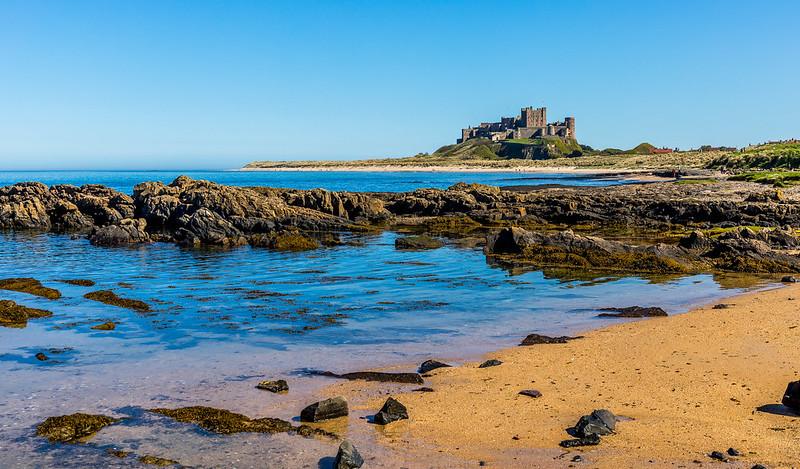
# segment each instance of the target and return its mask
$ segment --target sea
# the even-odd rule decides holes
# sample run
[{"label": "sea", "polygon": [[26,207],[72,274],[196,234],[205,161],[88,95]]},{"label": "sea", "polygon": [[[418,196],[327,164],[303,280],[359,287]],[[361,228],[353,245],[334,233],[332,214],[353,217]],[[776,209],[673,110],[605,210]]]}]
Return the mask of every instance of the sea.
[{"label": "sea", "polygon": [[[772,279],[738,275],[626,276],[590,276],[574,272],[510,271],[488,262],[479,248],[450,245],[431,251],[397,251],[393,244],[399,233],[390,232],[353,236],[360,243],[297,253],[284,253],[248,247],[225,250],[186,249],[163,242],[121,249],[91,246],[86,239],[47,233],[0,232],[0,278],[33,277],[63,293],[58,301],[0,289],[0,298],[54,312],[53,317],[31,320],[25,328],[0,328],[0,467],[139,467],[135,456],[149,454],[176,460],[189,467],[329,467],[337,445],[333,442],[286,435],[245,434],[234,437],[213,435],[145,411],[150,408],[204,405],[228,409],[255,417],[277,417],[296,421],[301,408],[319,398],[332,379],[315,375],[312,370],[343,372],[377,369],[412,372],[421,361],[433,358],[455,365],[480,359],[493,350],[515,346],[527,333],[575,334],[622,320],[597,317],[599,307],[660,306],[672,315],[752,289],[768,287]],[[181,174],[231,185],[383,192],[446,187],[461,181],[506,186],[551,184],[597,186],[627,183],[610,177],[526,173],[179,171],[0,172],[0,186],[34,180],[49,184],[103,184],[129,194],[139,181],[170,181]],[[34,436],[35,425],[50,416],[75,412],[103,413],[127,418],[123,423],[106,428],[84,445],[51,445]],[[405,456],[379,445],[377,436],[357,420],[344,429],[364,454],[380,455],[379,461],[402,461]],[[151,304],[152,311],[143,313],[90,301],[83,294],[103,289]],[[287,379],[291,389],[287,395],[276,395],[254,388],[263,379]],[[86,287],[64,284],[63,280],[90,279],[97,285]],[[113,331],[95,331],[92,326],[108,321],[118,323]],[[134,455],[123,459],[107,455],[107,449],[122,449]],[[44,353],[50,360],[40,362],[35,354]]]}]

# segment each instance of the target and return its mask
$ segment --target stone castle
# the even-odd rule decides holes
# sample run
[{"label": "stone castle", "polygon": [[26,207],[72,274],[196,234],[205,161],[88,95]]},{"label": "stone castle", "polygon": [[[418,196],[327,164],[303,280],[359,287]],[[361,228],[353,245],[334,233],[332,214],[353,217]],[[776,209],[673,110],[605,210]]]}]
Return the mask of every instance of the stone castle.
[{"label": "stone castle", "polygon": [[461,143],[467,140],[475,138],[485,138],[494,141],[552,136],[575,139],[575,117],[566,117],[563,122],[547,123],[545,107],[539,108],[527,107],[521,109],[520,117],[501,117],[500,122],[482,123],[477,127],[462,128],[462,137],[456,143]]}]

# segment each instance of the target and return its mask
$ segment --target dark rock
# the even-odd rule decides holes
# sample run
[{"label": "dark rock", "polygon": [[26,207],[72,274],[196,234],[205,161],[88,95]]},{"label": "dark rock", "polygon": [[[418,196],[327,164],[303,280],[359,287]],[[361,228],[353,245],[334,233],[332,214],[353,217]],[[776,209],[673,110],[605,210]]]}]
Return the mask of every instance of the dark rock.
[{"label": "dark rock", "polygon": [[263,381],[257,384],[256,388],[269,391],[275,393],[288,392],[289,389],[287,381],[280,379],[282,380],[268,381],[270,380]]},{"label": "dark rock", "polygon": [[52,312],[44,310],[32,308],[20,305],[13,301],[9,300],[0,300],[0,326],[6,327],[21,328],[26,327],[29,319],[49,317],[52,316]]},{"label": "dark rock", "polygon": [[85,294],[84,298],[106,304],[134,310],[141,312],[148,312],[151,310],[149,305],[143,301],[123,298],[118,296],[117,294],[110,290],[100,290],[98,291],[90,292]]},{"label": "dark rock", "polygon": [[90,328],[94,330],[109,331],[113,330],[116,328],[116,324],[113,322],[109,321],[98,325],[93,326]]},{"label": "dark rock", "polygon": [[262,418],[252,419],[246,416],[226,410],[202,406],[191,406],[182,408],[172,409],[160,408],[150,409],[150,412],[161,414],[183,423],[193,423],[210,432],[221,434],[231,434],[244,432],[263,433],[282,433],[291,431],[295,428],[289,422],[275,418]]},{"label": "dark rock", "polygon": [[296,252],[316,249],[320,247],[320,243],[316,240],[308,236],[295,232],[280,233],[265,235],[256,235],[250,238],[250,244],[257,247],[265,247],[271,250]]},{"label": "dark rock", "polygon": [[412,392],[434,392],[434,389],[429,387],[422,387],[414,389],[413,388]]},{"label": "dark rock", "polygon": [[333,466],[334,469],[356,469],[362,467],[364,463],[363,458],[354,446],[348,440],[344,440],[340,445]]},{"label": "dark rock", "polygon": [[346,416],[348,415],[348,405],[346,401],[343,397],[334,397],[309,405],[301,411],[300,420],[306,422],[316,422]]},{"label": "dark rock", "polygon": [[311,374],[322,376],[351,380],[360,380],[380,382],[390,382],[410,384],[423,384],[424,382],[421,376],[417,373],[400,373],[378,372],[365,371],[363,372],[354,372],[339,374],[327,371],[315,371]]},{"label": "dark rock", "polygon": [[150,242],[150,237],[146,230],[147,225],[145,219],[124,219],[115,224],[108,225],[94,229],[89,238],[92,244],[100,246],[121,246],[131,244]]},{"label": "dark rock", "polygon": [[722,452],[718,451],[712,451],[708,456],[712,459],[717,460],[725,462],[728,460],[726,456]]},{"label": "dark rock", "polygon": [[793,381],[788,384],[783,396],[782,400],[782,404],[791,409],[796,413],[800,414],[800,381]]},{"label": "dark rock", "polygon": [[599,317],[631,318],[654,317],[660,317],[667,316],[667,314],[662,308],[656,307],[650,307],[630,306],[632,307],[616,308],[601,308],[600,311],[610,311],[616,313],[602,313],[597,316]]},{"label": "dark rock", "polygon": [[583,462],[583,457],[580,455],[575,455],[571,460],[571,462]]},{"label": "dark rock", "polygon": [[531,390],[533,389],[529,390],[523,390],[518,393],[518,394],[529,397],[534,398],[538,398],[542,396],[541,392],[537,390]]},{"label": "dark rock", "polygon": [[76,286],[79,286],[90,287],[95,285],[95,282],[93,280],[83,279],[68,279],[64,280],[60,280],[60,282]]},{"label": "dark rock", "polygon": [[379,412],[374,417],[376,423],[380,425],[386,425],[397,420],[409,418],[406,407],[398,401],[390,397],[387,400]]},{"label": "dark rock", "polygon": [[754,464],[751,469],[769,469],[765,466],[760,464]]},{"label": "dark rock", "polygon": [[593,435],[601,436],[613,433],[615,429],[616,417],[609,411],[604,409],[595,410],[590,414],[581,417],[574,428],[575,434],[580,437],[587,437]]},{"label": "dark rock", "polygon": [[520,345],[525,346],[535,345],[542,344],[560,344],[567,343],[567,341],[574,340],[580,337],[567,337],[569,336],[552,337],[538,334],[534,334],[530,334],[522,341]]},{"label": "dark rock", "polygon": [[588,436],[574,439],[570,439],[561,441],[558,445],[564,448],[568,448],[584,446],[591,446],[598,445],[601,440],[599,436],[594,434]]},{"label": "dark rock", "polygon": [[31,278],[9,278],[7,279],[0,280],[0,290],[7,290],[25,293],[53,300],[58,299],[62,296],[59,291],[55,289],[44,287],[38,280]]},{"label": "dark rock", "polygon": [[796,283],[799,281],[798,280],[795,276],[789,275],[782,277],[781,282],[786,283]]},{"label": "dark rock", "polygon": [[727,453],[730,456],[736,457],[741,456],[741,453],[737,450],[731,447],[732,448],[728,448]]},{"label": "dark rock", "polygon": [[451,367],[451,365],[441,362],[434,360],[427,360],[419,366],[418,372],[421,374],[424,374],[436,369],[446,367]]},{"label": "dark rock", "polygon": [[52,443],[58,442],[73,443],[79,440],[85,439],[93,435],[103,428],[120,420],[114,418],[102,415],[96,415],[81,413],[67,415],[47,418],[44,422],[38,425],[36,429],[36,435],[42,437],[46,438]]},{"label": "dark rock", "polygon": [[485,361],[479,365],[479,368],[485,368],[497,366],[501,365],[503,362],[499,360],[495,359],[490,359]]},{"label": "dark rock", "polygon": [[407,250],[415,250],[436,249],[444,246],[444,243],[438,239],[423,235],[416,236],[407,236],[395,239],[395,245],[396,249]]},{"label": "dark rock", "polygon": [[717,309],[715,310],[723,309],[727,309],[733,306],[733,304],[721,303],[722,304],[718,304],[714,305],[712,309]]},{"label": "dark rock", "polygon": [[35,355],[35,358],[40,361],[45,361],[49,360],[49,357],[45,354],[42,352],[40,352]]}]

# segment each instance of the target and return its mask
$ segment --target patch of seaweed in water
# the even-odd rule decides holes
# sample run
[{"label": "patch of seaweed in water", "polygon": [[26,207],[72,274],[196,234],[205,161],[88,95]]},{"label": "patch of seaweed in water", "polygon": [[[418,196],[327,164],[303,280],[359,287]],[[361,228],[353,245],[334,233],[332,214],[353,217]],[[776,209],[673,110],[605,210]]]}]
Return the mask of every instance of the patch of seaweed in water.
[{"label": "patch of seaweed in water", "polygon": [[97,415],[81,413],[74,414],[52,417],[50,417],[36,427],[36,435],[42,437],[47,438],[51,443],[60,442],[73,443],[88,439],[103,428],[120,420],[103,415]]},{"label": "patch of seaweed in water", "polygon": [[53,300],[61,298],[61,293],[55,289],[45,287],[37,280],[33,278],[9,278],[0,280],[0,289],[21,292]]},{"label": "patch of seaweed in water", "polygon": [[106,304],[125,308],[135,310],[141,312],[148,312],[152,310],[149,305],[143,301],[123,298],[118,296],[117,294],[110,290],[100,290],[98,291],[90,292],[84,295],[84,298]]},{"label": "patch of seaweed in water", "polygon": [[27,326],[28,319],[49,317],[52,316],[52,312],[44,310],[26,307],[18,304],[10,300],[0,300],[0,326],[18,328],[23,328]]},{"label": "patch of seaweed in water", "polygon": [[93,280],[83,279],[65,279],[63,280],[59,280],[59,282],[67,284],[76,286],[91,287],[97,285]]}]

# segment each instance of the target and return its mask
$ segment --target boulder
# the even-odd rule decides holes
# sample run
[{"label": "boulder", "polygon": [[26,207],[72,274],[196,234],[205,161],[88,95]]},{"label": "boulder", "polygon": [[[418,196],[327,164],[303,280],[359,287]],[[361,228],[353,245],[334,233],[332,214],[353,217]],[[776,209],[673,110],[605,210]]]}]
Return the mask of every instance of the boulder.
[{"label": "boulder", "polygon": [[451,365],[435,360],[425,360],[419,367],[418,371],[420,374],[424,374],[436,369],[446,367],[451,367]]},{"label": "boulder", "polygon": [[356,469],[362,467],[364,463],[364,459],[350,441],[345,440],[340,444],[333,466],[334,469]]},{"label": "boulder", "polygon": [[50,417],[36,427],[36,435],[42,437],[46,438],[52,443],[58,442],[67,443],[73,443],[79,440],[88,438],[93,435],[101,429],[120,420],[108,416],[79,413],[54,417]]},{"label": "boulder", "polygon": [[783,396],[782,400],[782,404],[791,409],[796,413],[800,415],[800,381],[793,381],[788,384]]},{"label": "boulder", "polygon": [[501,365],[503,362],[499,360],[495,359],[490,359],[485,361],[479,365],[479,368],[485,368],[497,366]]},{"label": "boulder", "polygon": [[606,435],[613,433],[615,429],[616,419],[615,415],[609,411],[604,409],[595,410],[590,414],[581,417],[574,428],[575,434],[579,437],[589,437],[593,435],[599,436]]},{"label": "boulder", "polygon": [[409,418],[406,407],[398,401],[390,397],[386,401],[382,408],[374,417],[375,424],[386,425],[395,421]]},{"label": "boulder", "polygon": [[277,393],[288,392],[289,389],[287,381],[280,379],[282,380],[269,381],[271,380],[262,381],[255,386],[258,389],[269,391],[273,393]]},{"label": "boulder", "polygon": [[343,397],[339,396],[321,401],[308,406],[301,411],[300,420],[306,422],[314,422],[347,416],[348,414],[348,406],[347,402]]},{"label": "boulder", "polygon": [[150,241],[150,237],[146,230],[147,224],[144,219],[123,219],[119,223],[96,228],[92,232],[89,239],[92,244],[100,246],[119,246],[137,243],[145,243]]}]

